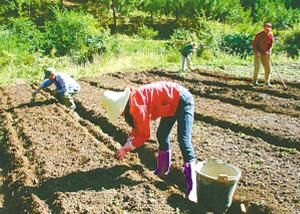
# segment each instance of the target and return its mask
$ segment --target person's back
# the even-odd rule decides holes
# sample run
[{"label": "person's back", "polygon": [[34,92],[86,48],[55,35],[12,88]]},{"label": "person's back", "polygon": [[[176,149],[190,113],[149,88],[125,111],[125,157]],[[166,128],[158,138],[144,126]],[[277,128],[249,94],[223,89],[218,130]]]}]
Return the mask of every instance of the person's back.
[{"label": "person's back", "polygon": [[179,101],[179,92],[180,86],[176,83],[171,82],[167,82],[161,81],[163,82],[159,82],[147,84],[141,87],[136,89],[132,89],[131,102],[136,105],[131,105],[134,111],[140,111],[145,106],[147,106],[147,109],[144,109],[143,112],[151,112],[151,119],[154,120],[160,117],[166,117],[174,115],[176,111]]},{"label": "person's back", "polygon": [[80,86],[77,81],[70,76],[70,75],[64,73],[58,72],[56,75],[56,80],[60,85],[63,90],[63,92],[71,92],[78,91],[80,90]]},{"label": "person's back", "polygon": [[193,52],[193,47],[190,43],[189,45],[184,46],[181,51],[181,54],[186,57],[191,53]]}]

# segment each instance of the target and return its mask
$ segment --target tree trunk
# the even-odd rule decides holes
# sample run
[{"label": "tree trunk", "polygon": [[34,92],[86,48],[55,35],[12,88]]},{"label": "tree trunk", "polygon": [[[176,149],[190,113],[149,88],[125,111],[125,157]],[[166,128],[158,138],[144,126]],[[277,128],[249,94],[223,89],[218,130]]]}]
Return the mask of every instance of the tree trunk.
[{"label": "tree trunk", "polygon": [[116,13],[116,9],[114,1],[113,0],[112,5],[113,16],[114,26],[114,30],[116,30],[117,26],[117,20]]}]

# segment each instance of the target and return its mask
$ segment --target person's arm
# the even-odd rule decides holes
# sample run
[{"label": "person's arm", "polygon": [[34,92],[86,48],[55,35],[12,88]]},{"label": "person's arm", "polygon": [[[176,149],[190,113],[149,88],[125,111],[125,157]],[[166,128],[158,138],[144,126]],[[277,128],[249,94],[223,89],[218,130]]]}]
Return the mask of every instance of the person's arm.
[{"label": "person's arm", "polygon": [[256,34],[252,43],[252,47],[254,54],[260,54],[257,48],[258,34],[257,35]]},{"label": "person's arm", "polygon": [[117,151],[116,156],[119,159],[123,159],[129,151],[131,151],[143,145],[150,137],[150,118],[148,113],[146,112],[140,111],[139,117],[134,119],[134,127],[132,130],[126,143],[122,148]]},{"label": "person's arm", "polygon": [[272,32],[270,32],[269,35],[270,41],[271,39],[270,43],[270,47],[268,51],[267,52],[268,55],[270,56],[272,52],[273,45],[274,39]]},{"label": "person's arm", "polygon": [[135,149],[135,148],[132,144],[132,140],[134,139],[133,137],[129,137],[127,140],[126,144],[117,151],[115,157],[116,155],[116,158],[120,160],[124,158],[128,152],[129,152]]},{"label": "person's arm", "polygon": [[40,91],[41,90],[50,86],[53,82],[52,80],[48,79],[44,81],[38,89],[33,92],[32,97],[35,98],[36,96]]}]

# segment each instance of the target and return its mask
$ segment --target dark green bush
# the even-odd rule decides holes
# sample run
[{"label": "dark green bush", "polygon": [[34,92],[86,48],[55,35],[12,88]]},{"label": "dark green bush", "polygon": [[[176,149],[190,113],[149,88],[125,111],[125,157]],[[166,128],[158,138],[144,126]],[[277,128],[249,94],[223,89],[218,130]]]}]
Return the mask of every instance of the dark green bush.
[{"label": "dark green bush", "polygon": [[284,47],[290,57],[295,58],[299,57],[300,43],[300,25],[297,26],[296,26],[291,30],[286,32],[286,34],[284,37]]},{"label": "dark green bush", "polygon": [[242,58],[245,58],[252,53],[252,49],[251,44],[252,46],[253,35],[241,33],[234,33],[232,34],[226,34],[222,37],[220,45],[220,49],[230,54],[238,55]]},{"label": "dark green bush", "polygon": [[170,38],[170,42],[166,45],[169,47],[173,48],[177,50],[179,50],[185,45],[190,42],[194,41],[198,41],[198,37],[197,37],[196,33],[195,33],[188,30],[184,30],[178,29],[176,30],[175,30],[173,34],[172,34]]},{"label": "dark green bush", "polygon": [[142,25],[142,26],[138,28],[138,35],[145,39],[155,39],[157,37],[158,33],[159,32],[150,27],[145,26],[147,25]]},{"label": "dark green bush", "polygon": [[81,12],[55,11],[56,18],[54,21],[50,21],[46,22],[45,27],[45,44],[44,48],[46,55],[51,53],[57,56],[69,55],[79,63],[84,62],[88,60],[92,60],[94,54],[98,54],[111,51],[115,48],[116,42],[110,35],[109,31],[99,27],[96,19],[92,15]]},{"label": "dark green bush", "polygon": [[11,21],[10,31],[11,35],[11,39],[17,40],[16,41],[16,43],[20,45],[20,49],[22,49],[28,51],[36,51],[42,46],[43,42],[43,37],[42,33],[38,30],[36,26],[32,21],[27,18],[13,18],[9,21]]}]

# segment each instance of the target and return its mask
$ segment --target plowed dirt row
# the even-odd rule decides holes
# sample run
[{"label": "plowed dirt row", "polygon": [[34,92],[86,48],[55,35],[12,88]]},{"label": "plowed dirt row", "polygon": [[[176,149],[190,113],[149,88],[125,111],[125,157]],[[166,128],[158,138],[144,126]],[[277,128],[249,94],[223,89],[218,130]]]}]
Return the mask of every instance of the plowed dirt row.
[{"label": "plowed dirt row", "polygon": [[[197,213],[204,212],[194,204],[188,203],[184,196],[185,188],[181,168],[183,163],[180,151],[176,142],[177,134],[175,130],[172,134],[173,147],[172,170],[169,176],[162,180],[150,173],[155,167],[155,158],[157,147],[155,132],[159,121],[152,123],[152,132],[151,139],[145,145],[129,155],[124,161],[117,161],[114,157],[115,150],[125,142],[129,131],[129,126],[121,119],[114,124],[109,123],[105,117],[105,113],[99,104],[99,98],[106,89],[122,90],[129,85],[137,87],[142,84],[160,80],[171,80],[179,82],[188,88],[194,94],[196,102],[196,111],[193,132],[193,143],[199,160],[205,160],[213,156],[234,164],[242,169],[242,177],[235,195],[233,204],[227,213],[240,213],[239,205],[242,201],[246,206],[248,213],[296,213],[300,208],[300,180],[299,123],[299,88],[292,84],[288,86],[292,88],[287,91],[275,88],[269,89],[259,88],[255,89],[243,86],[244,80],[237,79],[228,81],[225,77],[213,75],[200,71],[182,76],[171,72],[157,69],[149,71],[132,73],[118,73],[102,75],[98,78],[83,78],[80,83],[82,90],[76,97],[78,115],[66,109],[48,91],[38,96],[36,102],[31,102],[32,87],[25,85],[19,85],[0,89],[1,121],[1,132],[6,140],[3,150],[10,158],[10,167],[2,174],[6,178],[0,191],[4,194],[3,212],[32,213]],[[287,106],[282,106],[286,100]]]}]

